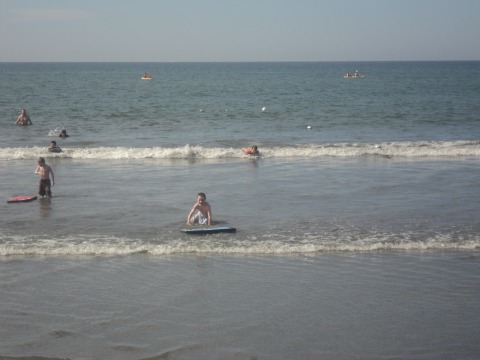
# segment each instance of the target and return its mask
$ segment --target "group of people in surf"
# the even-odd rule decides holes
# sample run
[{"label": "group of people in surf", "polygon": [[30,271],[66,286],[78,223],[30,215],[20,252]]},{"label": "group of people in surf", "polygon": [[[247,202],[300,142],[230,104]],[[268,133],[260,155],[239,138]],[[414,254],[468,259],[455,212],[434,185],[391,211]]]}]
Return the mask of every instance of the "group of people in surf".
[{"label": "group of people in surf", "polygon": [[[15,125],[24,126],[34,125],[33,124],[28,113],[27,115],[26,109],[22,109],[20,114],[15,122]],[[58,136],[61,138],[65,139],[65,138],[69,137],[66,130],[62,129]],[[52,147],[52,143],[54,143],[56,148],[59,149],[61,148],[56,147],[56,143],[57,142],[53,141],[50,144],[50,146],[49,151]],[[59,152],[58,150],[54,152]]]},{"label": "group of people in surf", "polygon": [[[57,153],[62,151],[63,150],[59,147],[57,145],[56,141],[52,141],[50,142],[50,146],[48,149],[49,152],[55,152]],[[60,132],[59,137],[64,139],[68,137],[69,137],[65,129]]]},{"label": "group of people in surf", "polygon": [[[212,213],[210,204],[206,200],[206,194],[201,192],[197,194],[197,200],[187,217],[187,224],[211,225],[212,221]],[[45,157],[40,157],[37,162],[37,166],[34,173],[40,175],[39,189],[38,193],[40,197],[52,197],[52,188],[54,185],[54,173],[51,167],[45,163]],[[22,125],[33,125],[25,109],[23,109],[15,124]],[[259,156],[259,151],[257,145],[253,145],[249,148],[242,148],[242,152],[246,155],[255,157]],[[62,152],[61,148],[57,146],[56,141],[52,140],[48,149],[51,152]],[[62,130],[59,137],[64,138],[68,137],[66,130]]]},{"label": "group of people in surf", "polygon": [[[38,192],[40,197],[46,197],[44,196],[52,197],[52,188],[54,185],[54,174],[52,168],[46,164],[44,157],[40,157],[37,162],[37,167],[34,173],[40,175],[39,190]],[[20,114],[15,122],[15,125],[26,126],[33,125],[29,115],[27,114],[26,109],[22,109]],[[58,147],[56,141],[51,141],[48,150],[50,152],[60,152],[62,151],[60,147]],[[67,131],[64,129],[60,132],[59,137],[64,139],[68,137]]]}]

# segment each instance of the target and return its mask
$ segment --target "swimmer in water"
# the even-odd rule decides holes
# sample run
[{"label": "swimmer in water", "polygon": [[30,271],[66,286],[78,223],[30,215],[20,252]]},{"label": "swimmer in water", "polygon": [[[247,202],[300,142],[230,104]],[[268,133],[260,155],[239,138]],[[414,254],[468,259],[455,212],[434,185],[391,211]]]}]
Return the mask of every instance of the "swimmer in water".
[{"label": "swimmer in water", "polygon": [[32,125],[32,124],[31,120],[29,116],[26,112],[26,109],[22,109],[21,113],[18,117],[15,123],[15,125],[19,125],[23,126]]}]

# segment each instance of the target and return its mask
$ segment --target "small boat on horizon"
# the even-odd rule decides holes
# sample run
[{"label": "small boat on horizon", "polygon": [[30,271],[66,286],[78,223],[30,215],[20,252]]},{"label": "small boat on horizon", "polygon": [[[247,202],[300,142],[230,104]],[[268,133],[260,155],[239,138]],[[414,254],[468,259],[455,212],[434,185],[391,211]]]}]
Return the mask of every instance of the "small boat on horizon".
[{"label": "small boat on horizon", "polygon": [[353,75],[351,73],[347,72],[344,76],[344,78],[363,78],[366,76],[359,74],[358,70],[357,69]]}]

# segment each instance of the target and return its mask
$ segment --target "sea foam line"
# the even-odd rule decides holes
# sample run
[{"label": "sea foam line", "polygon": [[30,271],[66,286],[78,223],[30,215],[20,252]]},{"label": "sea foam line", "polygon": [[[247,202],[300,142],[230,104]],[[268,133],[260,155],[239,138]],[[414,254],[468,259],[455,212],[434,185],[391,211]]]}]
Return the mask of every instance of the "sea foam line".
[{"label": "sea foam line", "polygon": [[[289,158],[349,157],[372,156],[415,158],[480,157],[480,141],[464,141],[415,141],[393,142],[363,143],[334,143],[270,146],[260,147],[260,158]],[[0,160],[9,160],[35,159],[41,156],[52,158],[91,159],[104,160],[170,159],[217,159],[240,158],[245,157],[241,150],[237,148],[193,146],[188,145],[173,147],[157,147],[139,148],[117,147],[96,147],[92,148],[84,147],[63,147],[63,151],[59,153],[51,153],[45,148],[39,147],[5,148],[0,149]]]},{"label": "sea foam line", "polygon": [[303,253],[402,251],[452,250],[473,251],[480,249],[480,237],[472,236],[460,240],[453,234],[436,235],[420,241],[409,240],[408,234],[402,234],[403,241],[399,241],[397,236],[381,236],[362,238],[352,241],[344,241],[336,237],[328,237],[318,234],[304,237],[300,240],[292,241],[291,236],[251,236],[238,240],[235,235],[203,237],[192,237],[188,235],[174,239],[153,239],[149,241],[111,236],[77,235],[60,239],[36,237],[4,236],[0,235],[0,257],[17,256],[126,256],[136,254],[142,254],[155,256],[193,254],[246,255],[262,254],[269,255],[283,255]]}]

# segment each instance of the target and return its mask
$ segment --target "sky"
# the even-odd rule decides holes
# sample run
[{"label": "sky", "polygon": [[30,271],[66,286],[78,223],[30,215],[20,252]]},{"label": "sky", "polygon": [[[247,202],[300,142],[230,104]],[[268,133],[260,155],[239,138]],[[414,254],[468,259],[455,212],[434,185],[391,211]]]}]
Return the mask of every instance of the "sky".
[{"label": "sky", "polygon": [[202,62],[287,61],[383,61],[480,60],[480,0],[75,0],[0,0],[0,62]]}]

